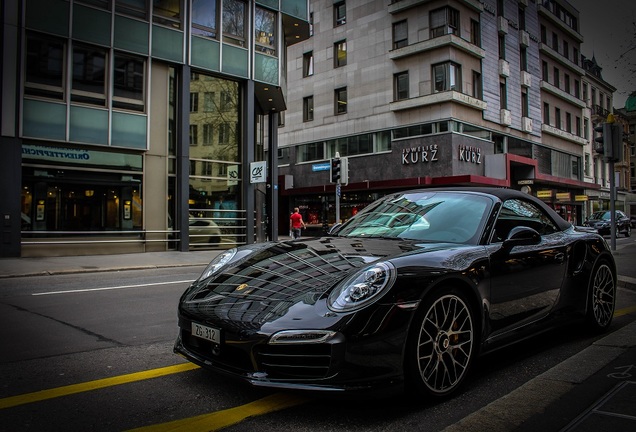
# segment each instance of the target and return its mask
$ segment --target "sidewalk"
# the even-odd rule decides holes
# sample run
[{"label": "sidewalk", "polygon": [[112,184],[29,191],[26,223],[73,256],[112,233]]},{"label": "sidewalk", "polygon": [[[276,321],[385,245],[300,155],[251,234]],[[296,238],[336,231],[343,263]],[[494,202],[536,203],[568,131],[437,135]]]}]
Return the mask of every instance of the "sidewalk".
[{"label": "sidewalk", "polygon": [[[445,429],[444,432],[511,432],[533,432],[539,430],[543,432],[614,432],[636,430],[636,320],[626,326],[603,337],[589,347],[515,390]],[[194,251],[186,252],[168,251],[131,254],[30,258],[0,258],[0,286],[3,278],[30,276],[39,276],[95,272],[194,266],[203,267],[222,251]],[[636,240],[621,244],[614,253],[619,273],[618,286],[636,291]]]}]

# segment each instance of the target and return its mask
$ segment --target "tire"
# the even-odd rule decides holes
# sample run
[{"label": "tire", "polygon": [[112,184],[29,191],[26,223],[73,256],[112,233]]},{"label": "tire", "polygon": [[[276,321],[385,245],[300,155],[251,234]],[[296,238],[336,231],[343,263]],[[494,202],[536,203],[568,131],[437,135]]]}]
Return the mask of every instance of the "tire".
[{"label": "tire", "polygon": [[625,236],[626,237],[630,237],[631,235],[631,227],[628,223],[628,225],[626,225]]},{"label": "tire", "polygon": [[463,292],[456,288],[437,289],[424,300],[419,309],[409,333],[407,343],[405,368],[407,382],[417,394],[435,398],[443,398],[455,392],[467,375],[476,352],[476,317],[467,297]]},{"label": "tire", "polygon": [[594,331],[602,332],[608,328],[612,321],[615,308],[616,296],[616,283],[614,275],[611,268],[605,261],[600,261],[593,270],[590,280],[589,299],[589,305],[586,316],[588,326]]}]

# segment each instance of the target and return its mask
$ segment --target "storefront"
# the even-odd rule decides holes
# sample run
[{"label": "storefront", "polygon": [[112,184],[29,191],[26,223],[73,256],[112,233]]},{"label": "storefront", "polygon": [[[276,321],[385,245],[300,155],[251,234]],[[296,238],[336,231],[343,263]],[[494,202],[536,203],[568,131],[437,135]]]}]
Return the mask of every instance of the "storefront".
[{"label": "storefront", "polygon": [[81,244],[108,249],[109,244],[129,245],[128,249],[135,252],[142,237],[143,216],[142,207],[143,175],[142,156],[138,154],[41,145],[23,144],[22,149],[21,227],[25,256],[50,255],[50,251],[44,252],[51,245],[60,250],[77,248]]}]

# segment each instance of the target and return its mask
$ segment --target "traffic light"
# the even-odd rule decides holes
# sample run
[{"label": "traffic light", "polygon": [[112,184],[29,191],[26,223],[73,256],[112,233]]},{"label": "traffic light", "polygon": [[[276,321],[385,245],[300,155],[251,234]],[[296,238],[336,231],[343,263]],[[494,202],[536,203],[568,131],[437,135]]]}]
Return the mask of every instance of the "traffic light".
[{"label": "traffic light", "polygon": [[340,182],[341,174],[341,159],[339,158],[333,158],[332,160],[331,158],[330,171],[330,179],[331,183],[338,183]]},{"label": "traffic light", "polygon": [[605,122],[594,127],[594,131],[601,134],[593,139],[597,143],[598,143],[595,149],[596,153],[602,154],[608,158],[612,157],[607,153],[612,153],[611,138],[611,124]]},{"label": "traffic light", "polygon": [[340,183],[343,185],[347,185],[348,183],[349,168],[348,161],[348,157],[344,157],[340,159]]},{"label": "traffic light", "polygon": [[615,162],[623,162],[623,130],[621,124],[611,124],[611,137],[612,157]]}]

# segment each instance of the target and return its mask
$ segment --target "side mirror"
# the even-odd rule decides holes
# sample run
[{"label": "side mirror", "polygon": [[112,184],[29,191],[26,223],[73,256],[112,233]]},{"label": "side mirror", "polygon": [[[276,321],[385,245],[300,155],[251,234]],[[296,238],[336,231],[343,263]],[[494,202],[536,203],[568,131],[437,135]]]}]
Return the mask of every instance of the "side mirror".
[{"label": "side mirror", "polygon": [[539,233],[535,230],[531,228],[524,226],[518,226],[511,229],[506,239],[503,243],[503,248],[510,250],[511,249],[516,246],[520,246],[535,245],[541,243],[541,237]]}]

